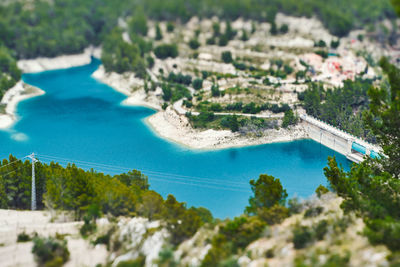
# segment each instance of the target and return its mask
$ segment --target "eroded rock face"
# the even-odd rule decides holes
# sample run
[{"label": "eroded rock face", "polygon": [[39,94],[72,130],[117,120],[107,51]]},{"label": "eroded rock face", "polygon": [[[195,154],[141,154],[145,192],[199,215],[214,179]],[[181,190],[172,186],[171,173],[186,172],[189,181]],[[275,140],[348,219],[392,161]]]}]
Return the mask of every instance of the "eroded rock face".
[{"label": "eroded rock face", "polygon": [[217,233],[217,227],[213,230],[208,229],[204,228],[200,228],[193,237],[183,242],[177,249],[174,254],[176,261],[177,259],[182,266],[200,266],[202,261],[208,252],[211,248],[211,244],[206,241],[210,239]]},{"label": "eroded rock face", "polygon": [[167,243],[169,233],[162,225],[161,221],[149,221],[147,218],[136,217],[132,218],[123,218],[117,223],[118,229],[114,235],[123,247],[119,250],[121,254],[117,256],[116,254],[111,255],[112,266],[117,266],[121,261],[133,260],[141,256],[145,257],[145,266],[157,266],[154,262],[158,257],[162,249]]}]

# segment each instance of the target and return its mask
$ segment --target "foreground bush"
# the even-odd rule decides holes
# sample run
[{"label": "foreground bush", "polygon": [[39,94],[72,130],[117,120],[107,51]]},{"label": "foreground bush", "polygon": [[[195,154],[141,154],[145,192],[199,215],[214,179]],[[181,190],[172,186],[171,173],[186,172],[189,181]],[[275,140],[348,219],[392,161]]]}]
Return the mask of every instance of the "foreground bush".
[{"label": "foreground bush", "polygon": [[36,262],[38,263],[38,266],[47,266],[45,267],[61,266],[68,261],[70,254],[67,247],[67,240],[59,240],[52,238],[45,238],[37,237],[33,239],[34,245],[32,249],[32,253],[34,254]]}]

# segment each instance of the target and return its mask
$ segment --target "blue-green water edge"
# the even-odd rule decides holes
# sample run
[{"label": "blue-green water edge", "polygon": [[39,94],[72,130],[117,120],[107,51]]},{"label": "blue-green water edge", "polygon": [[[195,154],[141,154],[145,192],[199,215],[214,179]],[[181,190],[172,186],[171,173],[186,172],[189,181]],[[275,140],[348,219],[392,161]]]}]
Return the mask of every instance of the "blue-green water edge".
[{"label": "blue-green water edge", "polygon": [[[60,158],[79,160],[78,166],[87,169],[92,167],[96,170],[112,174],[120,173],[124,171],[121,167],[142,170],[149,178],[151,188],[164,196],[171,193],[180,201],[188,202],[188,206],[203,206],[211,210],[216,217],[230,217],[242,214],[251,193],[248,181],[256,178],[263,172],[279,178],[290,196],[306,197],[312,194],[319,184],[327,184],[323,172],[328,155],[336,155],[338,161],[348,170],[350,163],[345,157],[311,140],[305,140],[248,147],[208,151],[192,150],[164,140],[155,135],[144,122],[145,118],[151,115],[156,111],[141,107],[129,107],[120,105],[125,96],[90,77],[98,67],[101,61],[93,60],[91,64],[80,67],[23,75],[23,80],[27,83],[43,89],[47,94],[21,102],[18,106],[18,115],[21,119],[10,129],[0,132],[0,155],[3,159],[11,153],[19,157],[35,152],[43,156],[38,158],[44,162],[50,162],[49,156],[55,156],[54,160],[66,165]],[[118,166],[113,168],[107,165]],[[98,165],[86,163],[93,162]]]}]

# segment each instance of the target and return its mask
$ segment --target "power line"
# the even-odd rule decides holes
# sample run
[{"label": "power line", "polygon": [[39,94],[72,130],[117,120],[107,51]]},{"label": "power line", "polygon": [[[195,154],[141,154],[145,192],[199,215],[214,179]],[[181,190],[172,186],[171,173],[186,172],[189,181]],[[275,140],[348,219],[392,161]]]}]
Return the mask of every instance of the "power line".
[{"label": "power line", "polygon": [[[157,171],[145,170],[141,169],[140,172],[143,173],[148,174],[152,180],[170,182],[181,184],[196,186],[199,186],[224,190],[246,192],[248,193],[250,188],[248,183],[236,181],[225,180],[191,176],[178,174],[168,173]],[[132,168],[106,164],[72,159],[48,155],[40,154],[35,154],[39,157],[49,161],[59,161],[69,163],[74,163],[85,166],[89,167],[94,168],[98,171],[110,170],[117,171],[131,171]],[[289,186],[285,186],[286,189],[291,189],[298,193],[309,193],[308,191],[299,189],[300,188]],[[224,187],[217,187],[222,186]]]},{"label": "power line", "polygon": [[[203,181],[198,179],[194,179],[186,178],[176,177],[172,175],[170,176],[167,174],[160,175],[158,174],[152,174],[150,177],[151,180],[170,182],[195,186],[199,186],[217,189],[234,191],[249,192],[244,190],[248,188],[248,187],[232,184],[230,184],[228,180],[224,183],[218,181],[214,182],[210,181]],[[93,165],[83,164],[81,164],[86,166],[93,167]],[[105,171],[97,167],[97,168],[98,171]],[[114,170],[119,170],[115,168],[114,168]],[[123,170],[127,170],[129,169],[125,169]],[[192,183],[187,183],[190,182]]]},{"label": "power line", "polygon": [[4,167],[8,166],[25,158],[28,156],[26,156],[20,159],[17,159],[13,161],[8,163],[8,164],[0,166],[0,169]]},{"label": "power line", "polygon": [[243,190],[239,189],[241,188],[237,188],[223,187],[211,186],[204,184],[198,184],[188,183],[172,180],[171,182],[171,180],[156,178],[152,178],[152,180],[160,181],[164,181],[169,182],[180,184],[193,186],[209,188],[213,189],[222,190],[236,191],[239,192],[249,193],[249,191]]},{"label": "power line", "polygon": [[[237,181],[231,181],[227,180],[215,179],[200,177],[191,176],[176,174],[162,172],[145,170],[140,170],[141,172],[150,174],[153,176],[174,177],[177,179],[183,180],[185,178],[202,182],[207,182],[224,185],[229,184],[233,186],[248,186],[248,183],[241,182]],[[38,154],[42,158],[53,160],[57,160],[65,162],[75,162],[79,164],[91,167],[102,168],[120,171],[129,171],[133,169],[131,168],[123,167],[104,164],[77,160],[63,158]]]},{"label": "power line", "polygon": [[20,167],[14,170],[10,171],[5,174],[1,174],[0,172],[0,176],[6,176],[21,169],[22,167],[21,165]]}]

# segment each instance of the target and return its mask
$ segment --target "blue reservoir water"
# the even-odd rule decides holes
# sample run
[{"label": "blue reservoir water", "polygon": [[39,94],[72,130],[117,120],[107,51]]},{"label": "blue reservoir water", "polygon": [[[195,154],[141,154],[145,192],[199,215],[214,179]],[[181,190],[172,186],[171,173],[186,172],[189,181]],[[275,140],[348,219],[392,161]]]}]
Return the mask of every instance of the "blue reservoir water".
[{"label": "blue reservoir water", "polygon": [[222,218],[235,216],[242,213],[251,194],[248,180],[255,179],[262,173],[273,175],[280,179],[290,196],[306,197],[311,195],[319,184],[327,184],[322,170],[326,165],[328,155],[336,155],[338,161],[348,170],[350,163],[345,157],[313,141],[309,140],[210,151],[192,150],[162,139],[155,135],[144,122],[145,118],[153,114],[153,110],[141,107],[129,107],[120,105],[126,97],[92,78],[91,74],[98,68],[100,62],[94,59],[91,64],[80,67],[23,75],[23,80],[44,90],[47,94],[21,102],[18,106],[18,115],[21,119],[10,129],[0,132],[0,158],[8,157],[10,153],[22,157],[32,152],[38,153],[40,160],[44,162],[57,161],[64,165],[71,160],[81,167],[113,174],[124,172],[130,169],[142,170],[149,178],[151,188],[164,196],[172,193],[180,201],[187,202],[188,206],[203,206],[211,210],[214,216]]}]

